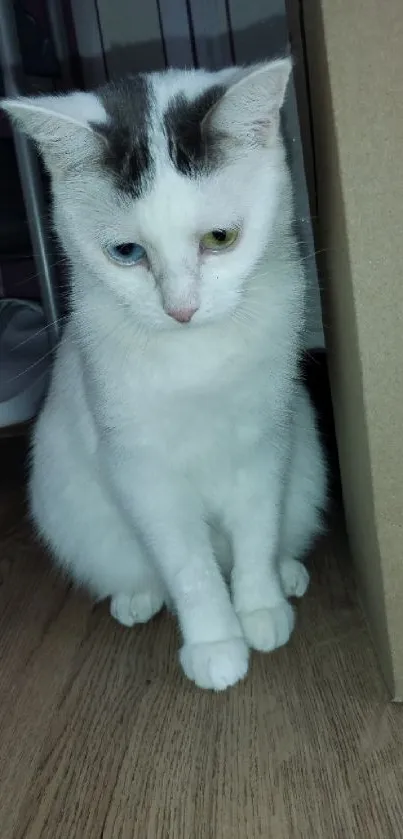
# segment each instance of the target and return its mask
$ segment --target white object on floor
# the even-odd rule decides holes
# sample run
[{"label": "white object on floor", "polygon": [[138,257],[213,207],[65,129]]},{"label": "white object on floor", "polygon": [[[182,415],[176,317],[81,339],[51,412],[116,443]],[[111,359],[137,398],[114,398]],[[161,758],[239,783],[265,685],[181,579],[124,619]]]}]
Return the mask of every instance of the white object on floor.
[{"label": "white object on floor", "polygon": [[0,429],[26,422],[34,418],[41,404],[47,389],[52,359],[44,314],[40,305],[32,301],[13,299],[2,299],[0,303]]}]

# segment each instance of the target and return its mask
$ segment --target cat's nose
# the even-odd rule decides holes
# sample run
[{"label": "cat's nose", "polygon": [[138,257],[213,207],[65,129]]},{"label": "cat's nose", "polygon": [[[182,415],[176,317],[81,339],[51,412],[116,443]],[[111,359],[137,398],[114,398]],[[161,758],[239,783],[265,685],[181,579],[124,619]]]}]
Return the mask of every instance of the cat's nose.
[{"label": "cat's nose", "polygon": [[167,314],[171,317],[177,321],[181,323],[189,323],[196,311],[197,311],[197,307],[188,308],[174,309],[167,309]]}]

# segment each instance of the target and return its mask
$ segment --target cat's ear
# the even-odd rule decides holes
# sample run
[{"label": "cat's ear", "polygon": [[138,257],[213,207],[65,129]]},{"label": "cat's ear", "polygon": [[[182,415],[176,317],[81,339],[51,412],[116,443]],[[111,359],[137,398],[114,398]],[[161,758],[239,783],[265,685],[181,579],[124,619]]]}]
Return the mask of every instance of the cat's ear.
[{"label": "cat's ear", "polygon": [[291,58],[286,58],[257,65],[251,68],[235,71],[233,78],[221,99],[214,105],[204,119],[202,126],[223,135],[257,143],[265,143],[269,137],[273,127],[278,125],[279,113],[283,104],[292,66]]},{"label": "cat's ear", "polygon": [[16,125],[35,142],[42,154],[46,165],[53,174],[84,161],[93,154],[97,146],[102,139],[93,126],[105,123],[107,118],[106,113],[99,99],[92,93],[74,92],[66,95],[30,97],[20,97],[13,99],[3,99],[0,104]]}]

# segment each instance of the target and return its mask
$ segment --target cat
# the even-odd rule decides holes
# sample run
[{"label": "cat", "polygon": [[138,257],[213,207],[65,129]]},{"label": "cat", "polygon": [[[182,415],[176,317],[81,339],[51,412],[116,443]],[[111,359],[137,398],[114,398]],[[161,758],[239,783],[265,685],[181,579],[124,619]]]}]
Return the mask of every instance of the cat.
[{"label": "cat", "polygon": [[136,75],[91,92],[4,100],[2,105],[16,125],[36,142],[52,178],[54,226],[71,263],[71,308],[55,360],[51,386],[34,432],[29,495],[33,519],[60,566],[98,598],[110,598],[110,613],[126,627],[147,621],[169,603],[177,615],[183,639],[179,660],[186,675],[201,688],[223,690],[246,676],[250,649],[267,652],[287,643],[294,626],[294,610],[288,598],[303,595],[310,579],[301,559],[321,530],[326,497],[326,467],[310,400],[298,372],[304,323],[305,275],[293,229],[292,189],[280,127],[280,116],[292,65],[287,57],[247,68],[232,67],[219,72],[174,70]]}]

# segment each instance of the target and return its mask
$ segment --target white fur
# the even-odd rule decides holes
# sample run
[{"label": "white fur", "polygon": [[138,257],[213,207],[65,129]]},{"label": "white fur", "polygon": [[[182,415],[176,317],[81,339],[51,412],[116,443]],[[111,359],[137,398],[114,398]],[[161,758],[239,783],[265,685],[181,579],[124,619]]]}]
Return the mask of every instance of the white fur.
[{"label": "white fur", "polygon": [[91,131],[89,123],[104,123],[107,117],[104,107],[97,96],[92,93],[75,92],[65,95],[43,96],[32,98],[22,97],[12,100],[4,99],[1,106],[18,119],[19,111],[23,120],[23,112],[26,111],[31,121],[37,117],[41,119],[45,118],[45,122],[42,122],[42,126],[50,125],[48,121],[50,115],[58,120],[62,119],[64,124],[70,122],[75,126],[82,127]]},{"label": "white fur", "polygon": [[[30,490],[32,514],[61,566],[99,597],[112,597],[111,613],[126,626],[147,620],[168,600],[176,609],[184,640],[180,658],[185,674],[203,688],[222,689],[243,678],[248,668],[248,647],[268,651],[288,641],[295,615],[286,597],[304,594],[309,576],[299,561],[320,529],[320,512],[325,500],[325,467],[310,403],[302,383],[297,383],[297,364],[304,309],[305,277],[290,229],[292,211],[290,186],[276,121],[268,121],[267,143],[249,145],[212,176],[193,180],[180,175],[170,163],[163,144],[156,141],[158,164],[154,185],[140,200],[118,199],[110,180],[89,167],[76,178],[71,170],[54,181],[55,223],[73,266],[73,311],[59,347],[50,392],[35,432]],[[147,249],[150,267],[121,268],[107,259],[101,247],[111,241],[137,241]],[[198,240],[206,231],[241,225],[242,232],[236,247],[219,255],[199,256]],[[212,82],[209,73],[174,74],[170,78],[190,92]],[[257,119],[274,110],[261,79],[252,86]],[[166,314],[168,307],[197,307],[191,324],[181,325]],[[169,74],[161,80],[160,102],[166,102]],[[230,574],[231,596],[219,567]],[[276,98],[280,109],[285,81]],[[271,70],[267,64],[268,91]]]}]

